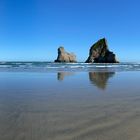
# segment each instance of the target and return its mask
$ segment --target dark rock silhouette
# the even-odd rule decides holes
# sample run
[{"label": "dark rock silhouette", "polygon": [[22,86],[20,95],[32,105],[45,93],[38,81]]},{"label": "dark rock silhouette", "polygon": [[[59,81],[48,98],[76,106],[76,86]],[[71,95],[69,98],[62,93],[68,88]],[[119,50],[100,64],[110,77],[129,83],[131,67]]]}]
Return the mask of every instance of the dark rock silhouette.
[{"label": "dark rock silhouette", "polygon": [[116,57],[114,53],[109,50],[106,39],[104,38],[102,39],[101,39],[91,46],[88,59],[87,58],[86,63],[118,63],[118,60],[117,62]]},{"label": "dark rock silhouette", "polygon": [[109,79],[110,78],[114,76],[115,74],[115,72],[89,72],[89,79],[93,85],[94,85],[103,90],[106,89],[107,83]]},{"label": "dark rock silhouette", "polygon": [[58,50],[58,56],[56,60],[54,61],[57,62],[61,62],[74,63],[76,62],[76,55],[72,53],[69,53],[65,51],[64,47],[59,47]]}]

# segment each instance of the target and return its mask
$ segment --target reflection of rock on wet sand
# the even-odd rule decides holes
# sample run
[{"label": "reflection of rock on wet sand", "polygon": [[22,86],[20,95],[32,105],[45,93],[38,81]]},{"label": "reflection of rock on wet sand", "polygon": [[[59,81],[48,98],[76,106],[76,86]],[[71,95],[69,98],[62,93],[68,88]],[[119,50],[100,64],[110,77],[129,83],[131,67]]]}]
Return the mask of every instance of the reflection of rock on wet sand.
[{"label": "reflection of rock on wet sand", "polygon": [[57,74],[57,78],[59,81],[63,81],[66,76],[71,76],[75,74],[71,72],[58,72]]},{"label": "reflection of rock on wet sand", "polygon": [[104,90],[106,88],[107,84],[107,83],[109,79],[110,78],[115,75],[115,72],[89,72],[89,78],[92,84],[93,84],[99,88]]}]

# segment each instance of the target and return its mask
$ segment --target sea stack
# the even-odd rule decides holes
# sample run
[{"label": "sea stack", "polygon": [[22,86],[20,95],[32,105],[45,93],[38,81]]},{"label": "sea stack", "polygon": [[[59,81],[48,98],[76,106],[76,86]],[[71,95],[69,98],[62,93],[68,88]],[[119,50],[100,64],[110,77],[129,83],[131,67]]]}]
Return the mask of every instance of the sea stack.
[{"label": "sea stack", "polygon": [[104,38],[102,39],[101,39],[91,46],[89,53],[89,56],[87,60],[86,59],[86,63],[119,63],[116,59],[116,55],[112,52],[110,51],[107,44],[107,40]]},{"label": "sea stack", "polygon": [[54,61],[57,62],[64,63],[62,62],[67,63],[73,63],[77,62],[76,59],[76,55],[72,53],[69,53],[65,51],[64,47],[59,47],[58,50],[58,56],[56,60]]}]

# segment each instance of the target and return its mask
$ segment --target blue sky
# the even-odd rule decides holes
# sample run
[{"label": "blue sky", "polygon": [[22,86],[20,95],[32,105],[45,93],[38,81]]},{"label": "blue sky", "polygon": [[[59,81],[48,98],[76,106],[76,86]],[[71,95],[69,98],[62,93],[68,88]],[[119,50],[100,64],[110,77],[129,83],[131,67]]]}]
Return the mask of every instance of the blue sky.
[{"label": "blue sky", "polygon": [[140,1],[138,0],[0,0],[0,60],[3,61],[46,61],[53,61],[57,56],[57,48],[62,45],[66,50],[70,52],[74,52],[77,56],[78,61],[85,61],[88,56],[90,46],[94,43],[99,39],[103,37],[107,38],[110,50],[114,51],[117,55],[120,61],[140,61]]}]

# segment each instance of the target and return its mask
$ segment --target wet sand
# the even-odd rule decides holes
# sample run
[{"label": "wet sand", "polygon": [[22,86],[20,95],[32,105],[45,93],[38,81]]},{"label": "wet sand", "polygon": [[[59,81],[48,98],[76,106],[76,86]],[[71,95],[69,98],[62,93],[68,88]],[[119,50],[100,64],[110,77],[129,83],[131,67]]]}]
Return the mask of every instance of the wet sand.
[{"label": "wet sand", "polygon": [[37,73],[7,72],[1,72],[0,75],[0,140],[94,140],[140,140],[140,85],[139,87],[140,79],[140,72],[120,72],[116,73],[102,72],[103,73],[95,72],[89,72],[70,73],[66,72],[52,73]]}]

